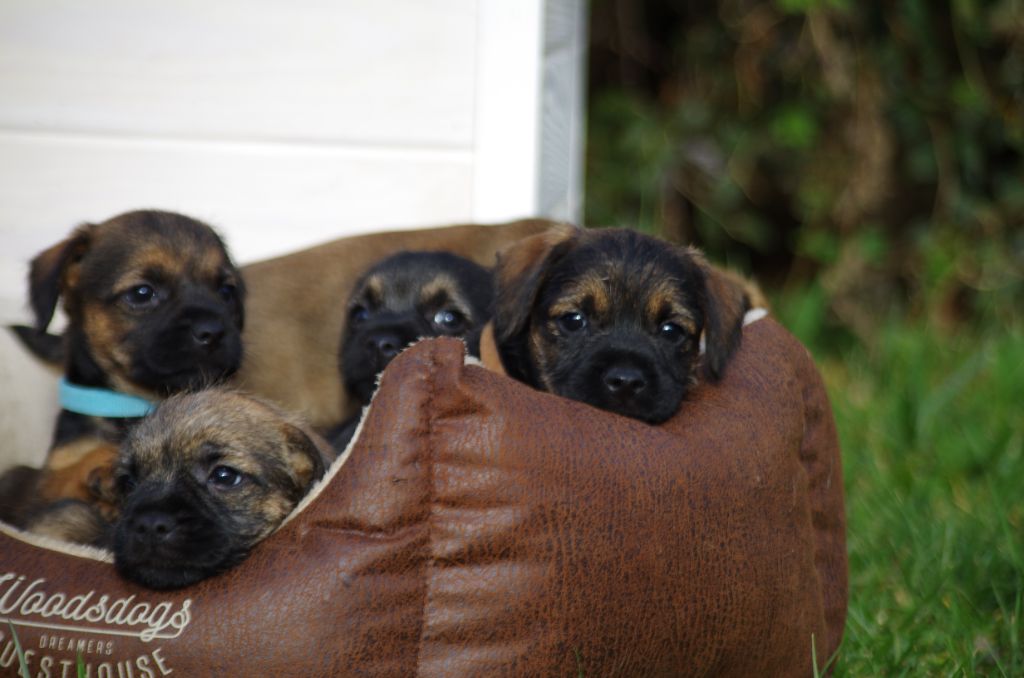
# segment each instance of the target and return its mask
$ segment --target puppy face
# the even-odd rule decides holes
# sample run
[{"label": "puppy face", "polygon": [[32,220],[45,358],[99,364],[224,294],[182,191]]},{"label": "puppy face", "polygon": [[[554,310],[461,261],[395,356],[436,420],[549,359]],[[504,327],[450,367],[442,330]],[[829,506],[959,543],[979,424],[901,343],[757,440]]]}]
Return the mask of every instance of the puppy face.
[{"label": "puppy face", "polygon": [[401,350],[421,337],[444,336],[467,336],[471,354],[478,352],[479,330],[488,318],[493,292],[491,277],[487,270],[466,259],[445,252],[402,252],[383,260],[371,268],[357,283],[348,301],[346,329],[343,333],[340,359],[344,382],[349,392],[365,404],[369,402],[375,387],[376,377]]},{"label": "puppy face", "polygon": [[153,414],[134,428],[122,445],[116,477],[123,498],[120,517],[114,527],[113,545],[116,567],[124,577],[148,587],[162,589],[184,586],[220,572],[241,561],[255,544],[277,528],[316,479],[324,475],[325,464],[331,457],[326,444],[291,421],[269,404],[229,391],[210,389],[199,393],[175,396],[163,402]]},{"label": "puppy face", "polygon": [[697,377],[702,333],[707,343],[706,376],[718,380],[738,340],[745,306],[741,290],[724,289],[720,295],[709,283],[710,268],[696,250],[674,247],[662,241],[627,230],[583,231],[569,227],[561,227],[518,243],[498,257],[495,332],[502,360],[511,375],[539,388],[652,424],[671,418]]},{"label": "puppy face", "polygon": [[65,366],[70,380],[83,384],[109,386],[128,392],[160,396],[208,384],[234,372],[240,366],[243,289],[241,279],[218,236],[206,225],[182,215],[155,211],[130,212],[102,223],[80,226],[68,239],[41,253],[32,262],[30,277],[30,299],[36,318],[36,332],[42,334],[52,318],[58,299],[62,299],[69,321],[65,339]]}]

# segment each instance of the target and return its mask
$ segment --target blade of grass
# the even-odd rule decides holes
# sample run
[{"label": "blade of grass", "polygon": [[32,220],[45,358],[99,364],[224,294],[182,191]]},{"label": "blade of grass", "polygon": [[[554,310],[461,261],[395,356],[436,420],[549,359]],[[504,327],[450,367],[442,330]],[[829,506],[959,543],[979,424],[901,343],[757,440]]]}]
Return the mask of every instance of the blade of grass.
[{"label": "blade of grass", "polygon": [[19,670],[18,672],[22,678],[31,678],[24,652],[21,645],[15,628],[12,622],[8,619],[8,625],[10,629],[15,647],[19,663]]}]

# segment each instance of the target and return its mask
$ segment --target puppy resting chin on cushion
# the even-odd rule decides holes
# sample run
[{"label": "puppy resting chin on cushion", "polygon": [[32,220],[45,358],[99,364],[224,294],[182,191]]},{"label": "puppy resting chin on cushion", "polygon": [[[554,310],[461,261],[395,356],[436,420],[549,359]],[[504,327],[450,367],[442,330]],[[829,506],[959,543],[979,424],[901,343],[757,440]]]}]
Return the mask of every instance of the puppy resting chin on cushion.
[{"label": "puppy resting chin on cushion", "polygon": [[221,572],[243,560],[254,545],[276,529],[317,479],[321,478],[334,455],[328,443],[269,403],[230,391],[214,389],[174,397],[164,401],[152,415],[133,429],[122,445],[116,472],[117,484],[122,495],[121,514],[113,529],[113,548],[117,570],[126,578],[148,587],[162,589],[182,587]]},{"label": "puppy resting chin on cushion", "polygon": [[698,377],[702,339],[706,349],[703,359],[703,377],[718,382],[740,341],[744,313],[764,299],[752,284],[710,266],[697,249],[679,247],[634,231],[621,229],[587,230],[563,225],[524,239],[500,253],[496,270],[496,302],[493,324],[499,355],[508,374],[533,386],[613,412],[652,423],[661,423],[672,416]]}]

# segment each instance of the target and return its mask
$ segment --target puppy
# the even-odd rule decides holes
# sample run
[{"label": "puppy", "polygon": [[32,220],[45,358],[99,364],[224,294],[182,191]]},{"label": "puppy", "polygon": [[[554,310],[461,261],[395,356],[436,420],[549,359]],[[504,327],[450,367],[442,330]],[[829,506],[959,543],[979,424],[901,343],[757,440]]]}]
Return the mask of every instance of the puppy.
[{"label": "puppy", "polygon": [[[413,252],[405,251],[388,257],[373,266],[357,282],[347,303],[347,319],[340,349],[340,363],[342,379],[348,393],[364,405],[370,402],[380,373],[401,350],[421,337],[452,336],[465,337],[470,354],[479,356],[479,332],[488,319],[493,298],[493,286],[490,271],[469,260],[446,252]],[[359,416],[342,424],[332,435],[332,443],[343,447],[351,437]]]},{"label": "puppy", "polygon": [[[217,382],[237,371],[242,357],[243,284],[220,238],[205,224],[182,215],[157,211],[134,211],[98,224],[83,224],[66,239],[34,257],[29,271],[30,303],[35,316],[35,326],[13,328],[25,344],[44,360],[63,359],[64,381],[61,386],[61,410],[55,428],[54,440],[33,495],[36,499],[5,518],[24,526],[28,516],[49,502],[67,498],[90,501],[97,480],[91,468],[108,468],[127,428],[152,407],[152,403],[172,393]],[[59,340],[45,331],[60,300],[68,318],[67,329]],[[87,456],[95,461],[90,469],[82,465]]]},{"label": "puppy", "polygon": [[529,219],[499,225],[468,224],[365,234],[341,238],[286,255],[246,265],[241,269],[247,285],[246,305],[245,354],[242,366],[232,381],[249,392],[265,397],[300,415],[312,425],[327,430],[360,411],[359,403],[348,394],[336,369],[323,369],[326,362],[336,362],[346,324],[345,320],[325,322],[339,308],[364,272],[374,263],[400,251],[446,251],[492,268],[496,252],[519,239],[546,230],[553,222],[541,219]]},{"label": "puppy", "polygon": [[585,230],[562,225],[523,240],[500,253],[496,270],[496,302],[493,324],[498,353],[506,372],[530,385],[616,413],[655,424],[671,418],[697,379],[702,337],[706,348],[702,374],[713,382],[721,378],[741,338],[743,315],[762,298],[756,289],[736,277],[711,268],[699,252],[691,248],[680,248],[630,230]]},{"label": "puppy", "polygon": [[125,578],[153,589],[180,588],[224,571],[244,559],[254,545],[276,529],[335,457],[328,443],[269,403],[235,392],[216,388],[169,398],[129,433],[121,448],[115,476],[121,500],[121,514],[113,528],[113,547],[116,568]]}]

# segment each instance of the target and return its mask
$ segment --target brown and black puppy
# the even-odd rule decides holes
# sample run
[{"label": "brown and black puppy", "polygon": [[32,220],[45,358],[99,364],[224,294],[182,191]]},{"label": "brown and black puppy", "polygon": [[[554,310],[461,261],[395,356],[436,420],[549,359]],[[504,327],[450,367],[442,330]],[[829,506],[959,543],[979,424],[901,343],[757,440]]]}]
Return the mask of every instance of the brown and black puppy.
[{"label": "brown and black puppy", "polygon": [[706,348],[703,358],[703,375],[712,382],[720,379],[740,340],[744,314],[759,295],[738,278],[711,268],[697,250],[677,247],[630,230],[584,230],[562,225],[521,241],[500,254],[496,270],[495,340],[504,369],[513,377],[544,390],[654,424],[671,418],[697,379],[702,339]]},{"label": "brown and black puppy", "polygon": [[243,560],[254,546],[277,528],[333,460],[334,454],[328,443],[271,404],[236,392],[216,388],[169,398],[128,434],[121,448],[115,477],[121,498],[121,515],[113,527],[112,539],[116,569],[126,578],[150,588],[165,589],[182,587],[221,572]]},{"label": "brown and black puppy", "polygon": [[[488,320],[493,299],[492,273],[468,259],[445,252],[404,251],[388,257],[373,266],[357,282],[347,302],[347,319],[340,349],[341,375],[347,391],[363,405],[369,403],[375,390],[378,376],[400,351],[420,338],[440,336],[464,337],[469,353],[479,356],[479,331]],[[343,447],[351,437],[359,416],[342,424],[330,437],[336,446]]]},{"label": "brown and black puppy", "polygon": [[374,265],[357,282],[346,305],[348,318],[340,350],[341,369],[346,389],[363,404],[368,404],[375,389],[377,376],[400,351],[420,338],[439,336],[466,337],[471,354],[478,354],[479,330],[488,319],[493,298],[491,272],[467,259],[445,252],[405,252],[392,255]]},{"label": "brown and black puppy", "polygon": [[[126,429],[136,422],[147,401],[156,401],[178,391],[195,389],[218,381],[237,371],[242,357],[243,285],[220,237],[207,225],[183,215],[149,210],[126,213],[101,223],[80,225],[68,238],[37,255],[30,265],[30,299],[36,326],[14,328],[24,343],[45,360],[61,358],[66,383],[61,392],[73,391],[74,406],[63,401],[50,451],[36,489],[37,504],[69,497],[87,500],[93,495],[88,483],[74,480],[91,477],[82,460],[102,449],[108,466]],[[45,331],[61,301],[69,322],[59,341]],[[124,415],[103,415],[109,404],[134,403]],[[22,514],[2,517],[23,523],[37,506],[25,506]],[[90,410],[90,397],[103,402],[96,412]]]}]

